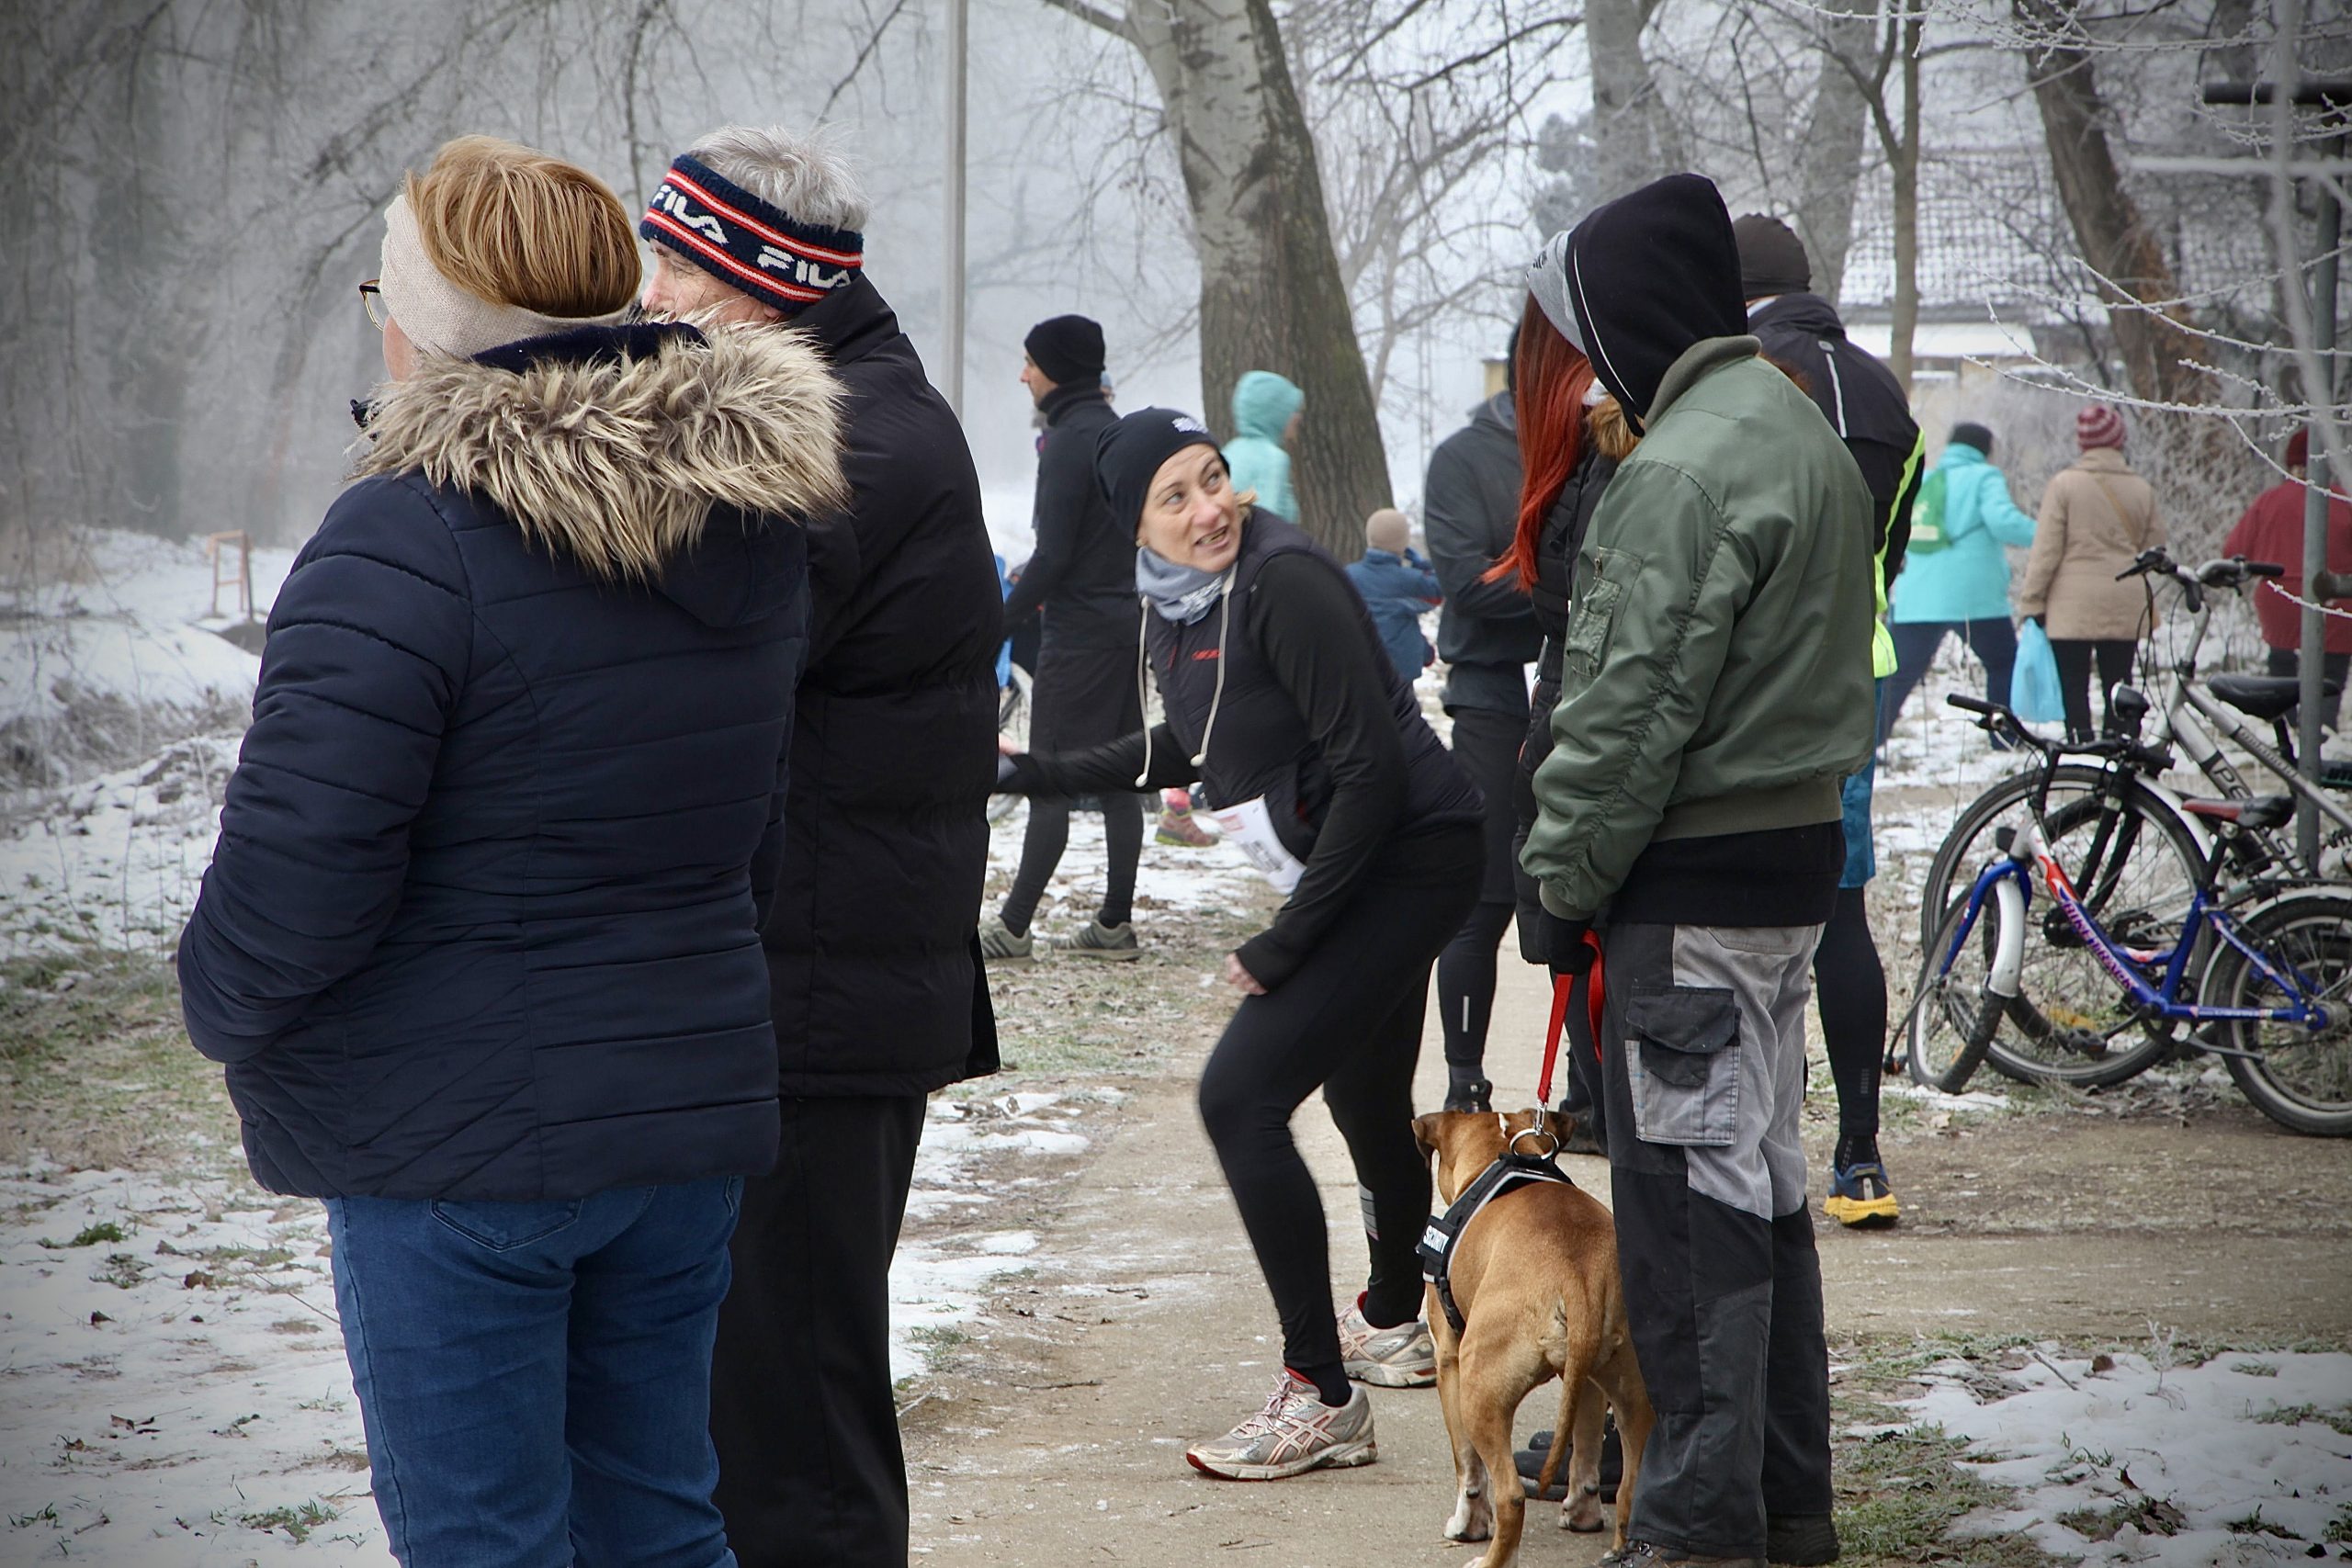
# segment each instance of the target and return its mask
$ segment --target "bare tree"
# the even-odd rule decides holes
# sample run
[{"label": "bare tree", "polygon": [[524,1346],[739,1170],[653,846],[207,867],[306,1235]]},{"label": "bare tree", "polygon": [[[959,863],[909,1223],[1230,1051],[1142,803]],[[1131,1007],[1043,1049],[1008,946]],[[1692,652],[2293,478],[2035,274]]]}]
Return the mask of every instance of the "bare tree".
[{"label": "bare tree", "polygon": [[2061,197],[2103,299],[2130,384],[2140,397],[2158,403],[2196,404],[2212,401],[2216,388],[2208,345],[2194,332],[2171,265],[2120,175],[2108,135],[2116,119],[2100,93],[2090,39],[2083,25],[2087,0],[2013,0],[2015,16],[2025,31],[2024,53]]}]

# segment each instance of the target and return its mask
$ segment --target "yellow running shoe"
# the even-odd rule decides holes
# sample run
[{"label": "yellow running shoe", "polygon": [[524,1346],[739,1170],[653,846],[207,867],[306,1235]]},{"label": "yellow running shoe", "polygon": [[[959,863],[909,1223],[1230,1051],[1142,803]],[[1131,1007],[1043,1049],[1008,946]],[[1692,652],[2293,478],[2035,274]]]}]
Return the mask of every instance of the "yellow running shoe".
[{"label": "yellow running shoe", "polygon": [[1833,1170],[1828,1196],[1824,1201],[1824,1213],[1846,1227],[1877,1227],[1895,1224],[1899,1218],[1899,1205],[1889,1182],[1883,1164],[1874,1161]]}]

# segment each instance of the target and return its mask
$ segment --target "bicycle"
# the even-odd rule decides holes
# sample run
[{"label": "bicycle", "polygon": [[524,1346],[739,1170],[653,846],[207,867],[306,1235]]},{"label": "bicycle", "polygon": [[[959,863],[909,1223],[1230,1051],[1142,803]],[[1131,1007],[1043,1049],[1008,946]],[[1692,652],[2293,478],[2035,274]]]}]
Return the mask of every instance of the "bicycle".
[{"label": "bicycle", "polygon": [[[2151,705],[2129,686],[2116,689],[2115,706],[2129,733],[2097,742],[2072,744],[2038,736],[2005,707],[1954,694],[1949,705],[1981,716],[1978,724],[1996,737],[2041,757],[2039,766],[2011,783],[2046,854],[2064,869],[2089,909],[2131,939],[2167,930],[2188,907],[2211,838],[2154,780],[2171,765],[2169,752],[2139,740],[2137,732]],[[2053,909],[2042,916],[2041,941],[2020,952],[2018,985],[2007,989],[1984,1055],[2001,1074],[2025,1083],[2064,1082],[2088,1089],[2119,1083],[2165,1058],[2174,1048],[2169,1027],[2116,1012],[2109,978],[2061,913]],[[1957,901],[1946,901],[1935,918],[1940,930]],[[1923,937],[1922,952],[1938,951],[1937,930]],[[1969,829],[1966,817],[1952,837]]]},{"label": "bicycle", "polygon": [[[2187,1044],[2222,1058],[2250,1103],[2290,1130],[2318,1135],[2352,1135],[2352,888],[2296,887],[2233,911],[2219,895],[2232,839],[2274,829],[2292,817],[2293,797],[2270,795],[2248,800],[2190,799],[2183,808],[2216,829],[2189,902],[2168,948],[2120,942],[2085,903],[2063,867],[2046,853],[2035,825],[1998,829],[1998,853],[1948,911],[1925,955],[1904,1024],[1915,1081],[1959,1093],[1989,1054],[2001,1021],[2018,1000],[2036,873],[2064,919],[2120,993],[2120,1010],[2132,1017],[2192,1025]],[[2286,1032],[2274,1043],[2261,1032],[2274,1026]],[[2202,969],[2191,997],[2190,968]]]},{"label": "bicycle", "polygon": [[[2339,850],[2352,840],[2352,816],[2324,789],[2314,789],[2297,769],[2286,719],[2300,694],[2293,677],[2220,675],[2199,689],[2197,663],[2211,624],[2212,590],[2245,591],[2258,580],[2283,575],[2282,567],[2234,558],[2210,561],[2192,571],[2178,565],[2160,547],[2144,551],[2120,578],[2162,576],[2179,585],[2193,619],[2182,650],[2172,662],[2150,710],[2162,716],[2157,749],[2178,747],[2219,796],[2251,799],[2255,792],[2222,751],[2213,730],[2225,734],[2299,799],[2310,799],[2334,829],[2327,844]],[[2031,771],[1996,783],[1963,810],[1932,860],[1923,891],[1920,932],[1928,941],[1971,866],[1982,863],[1990,833],[2032,795],[2088,794],[2098,787],[2098,769],[2066,766],[2039,782]],[[2267,831],[2233,840],[2234,870],[2250,881],[2276,875],[2314,879],[2319,868],[2302,864],[2290,836]],[[2143,772],[2144,791],[2133,792],[2135,811],[2179,819],[2179,796],[2161,783],[2162,768]],[[2239,716],[2271,721],[2277,746],[2266,744]],[[2352,784],[2352,769],[2335,769],[2325,782],[2330,789]]]}]

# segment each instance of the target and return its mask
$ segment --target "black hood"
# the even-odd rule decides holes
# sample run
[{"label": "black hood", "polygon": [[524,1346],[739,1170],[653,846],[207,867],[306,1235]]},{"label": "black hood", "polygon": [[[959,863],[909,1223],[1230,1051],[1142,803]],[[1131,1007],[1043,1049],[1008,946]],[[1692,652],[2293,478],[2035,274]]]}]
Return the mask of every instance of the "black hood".
[{"label": "black hood", "polygon": [[1704,340],[1742,335],[1747,333],[1737,251],[1730,218],[1715,185],[1702,176],[1686,174],[1670,175],[1595,209],[1571,233],[1567,265],[1570,299],[1597,374],[1639,431],[1668,370],[1689,348]]},{"label": "black hood", "polygon": [[1809,292],[1797,292],[1781,295],[1751,315],[1747,330],[1760,336],[1766,329],[1774,327],[1800,332],[1817,337],[1845,338],[1846,329],[1832,305],[1824,298]]}]

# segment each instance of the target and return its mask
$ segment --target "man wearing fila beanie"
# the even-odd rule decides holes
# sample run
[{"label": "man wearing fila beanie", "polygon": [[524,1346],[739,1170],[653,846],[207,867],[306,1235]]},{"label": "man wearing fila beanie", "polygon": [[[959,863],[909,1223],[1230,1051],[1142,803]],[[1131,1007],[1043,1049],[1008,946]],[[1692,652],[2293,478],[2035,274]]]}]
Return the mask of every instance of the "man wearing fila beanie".
[{"label": "man wearing fila beanie", "polygon": [[721,1468],[716,1496],[741,1568],[809,1562],[904,1568],[909,1506],[889,1367],[888,1280],[929,1091],[996,1067],[994,1026],[977,938],[989,830],[979,806],[993,780],[1001,599],[972,462],[961,429],[862,265],[866,200],[854,172],[822,135],[738,126],[711,133],[669,167],[639,226],[656,260],[641,302],[654,314],[788,323],[815,344],[842,385],[849,506],[808,526],[813,629],[791,735],[782,871],[763,939],[780,1062],[784,1149],[775,1171],[747,1182],[732,1247],[734,1275],[716,1340],[711,1425]]},{"label": "man wearing fila beanie", "polygon": [[1812,400],[1746,336],[1739,258],[1727,212],[1711,182],[1684,174],[1597,209],[1569,238],[1566,290],[1596,372],[1646,433],[1603,494],[1582,543],[1551,753],[1533,776],[1539,814],[1522,855],[1565,952],[1598,924],[1604,963],[1604,1094],[1619,1242],[1634,1345],[1657,1414],[1629,1531],[1656,1565],[1832,1562],[1826,1339],[1798,1122],[1804,1084],[1804,1010],[1814,948],[1835,903],[1843,858],[1839,783],[1871,754],[1871,500],[1855,463]]}]

